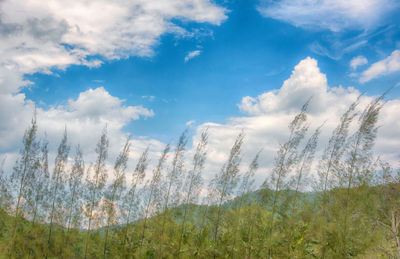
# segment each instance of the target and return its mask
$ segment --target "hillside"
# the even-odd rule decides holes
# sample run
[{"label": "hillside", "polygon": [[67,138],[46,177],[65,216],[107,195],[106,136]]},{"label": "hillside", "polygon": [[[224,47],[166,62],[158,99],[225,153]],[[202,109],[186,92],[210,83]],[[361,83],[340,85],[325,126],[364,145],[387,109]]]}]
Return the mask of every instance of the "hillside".
[{"label": "hillside", "polygon": [[[272,169],[267,172],[266,181],[258,188],[254,180],[261,158],[259,151],[244,171],[241,166],[245,135],[243,131],[238,134],[223,165],[208,182],[203,181],[209,136],[208,130],[203,131],[194,149],[191,161],[185,161],[188,130],[184,130],[174,148],[167,144],[153,167],[149,170],[149,149],[145,149],[138,158],[132,171],[128,170],[131,142],[128,138],[116,159],[113,168],[107,165],[109,139],[105,128],[95,148],[96,160],[86,166],[80,147],[76,148],[75,155],[71,157],[67,131],[63,135],[55,157],[53,171],[49,171],[48,142],[37,137],[37,121],[33,119],[23,138],[23,147],[12,171],[5,173],[0,169],[0,258],[7,258],[380,258],[400,258],[400,201],[400,171],[373,156],[372,150],[377,130],[378,115],[383,103],[379,96],[360,114],[355,111],[358,100],[345,112],[318,161],[318,167],[312,167],[316,154],[320,127],[306,137],[308,101],[289,123],[290,135],[277,151]],[[356,118],[356,130],[350,135],[350,123]]]}]

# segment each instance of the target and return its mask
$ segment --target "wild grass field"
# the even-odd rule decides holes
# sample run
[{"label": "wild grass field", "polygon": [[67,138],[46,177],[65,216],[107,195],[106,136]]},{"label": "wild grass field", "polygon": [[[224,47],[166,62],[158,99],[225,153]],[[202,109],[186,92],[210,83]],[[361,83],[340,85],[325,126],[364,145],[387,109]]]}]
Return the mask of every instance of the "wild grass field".
[{"label": "wild grass field", "polygon": [[239,169],[246,132],[240,133],[232,145],[227,161],[208,183],[203,180],[204,166],[207,161],[209,133],[203,132],[191,160],[184,160],[188,138],[185,130],[175,145],[166,145],[164,150],[157,159],[157,165],[150,170],[148,150],[144,151],[133,169],[126,166],[132,147],[128,138],[112,168],[106,166],[109,142],[105,128],[95,148],[97,158],[89,163],[83,160],[83,155],[79,147],[70,147],[67,132],[62,136],[52,170],[49,170],[48,141],[37,136],[38,123],[34,117],[24,135],[18,159],[11,171],[0,170],[0,258],[400,258],[399,232],[400,228],[400,172],[372,152],[378,129],[377,121],[384,102],[382,95],[358,112],[361,104],[356,100],[343,114],[321,156],[315,155],[321,128],[309,129],[307,118],[307,102],[289,124],[289,134],[276,153],[272,171],[265,172],[265,182],[258,187],[253,180],[263,153],[258,153],[245,171]]}]

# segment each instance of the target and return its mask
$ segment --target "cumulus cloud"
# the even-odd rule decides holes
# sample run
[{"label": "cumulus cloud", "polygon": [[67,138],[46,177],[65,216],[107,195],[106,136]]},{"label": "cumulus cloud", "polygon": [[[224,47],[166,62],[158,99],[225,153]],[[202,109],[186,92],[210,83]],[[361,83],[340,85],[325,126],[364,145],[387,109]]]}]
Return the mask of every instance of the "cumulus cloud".
[{"label": "cumulus cloud", "polygon": [[350,65],[353,70],[355,70],[360,66],[362,66],[368,64],[368,60],[363,56],[358,56],[354,58],[350,61]]},{"label": "cumulus cloud", "polygon": [[[84,150],[92,152],[93,146],[100,134],[102,129],[106,126],[110,138],[117,148],[126,136],[122,130],[130,121],[153,116],[154,112],[141,106],[128,106],[124,105],[124,100],[111,96],[104,88],[90,89],[79,94],[78,98],[68,100],[67,104],[52,107],[48,110],[37,108],[37,117],[41,137],[45,131],[47,138],[52,145],[57,144],[65,127],[67,127],[68,134],[73,145],[80,144]],[[1,124],[0,135],[8,137],[1,138],[0,145],[0,151],[5,152],[10,151],[14,151],[16,143],[18,143],[33,114],[34,104],[31,102],[24,104],[24,96],[17,96],[3,107],[7,110],[14,119],[8,118],[9,124]],[[14,105],[19,109],[16,115],[12,110],[13,106],[7,107],[17,100],[21,102]],[[112,153],[119,152],[115,149]]]},{"label": "cumulus cloud", "polygon": [[355,0],[351,1],[341,0],[322,0],[318,1],[302,0],[297,1],[285,0],[272,1],[266,0],[262,0],[258,7],[258,11],[264,16],[290,23],[295,26],[299,27],[315,29],[325,29],[337,32],[349,29],[367,29],[374,28],[385,22],[386,15],[400,6],[396,0]]},{"label": "cumulus cloud", "polygon": [[[273,160],[280,144],[284,143],[288,137],[289,131],[287,126],[306,101],[312,96],[309,108],[310,135],[315,128],[324,123],[318,148],[319,154],[326,145],[332,131],[336,127],[340,117],[350,104],[358,98],[361,92],[351,87],[330,87],[327,82],[326,75],[321,72],[315,59],[307,58],[296,65],[289,79],[285,80],[279,89],[268,91],[256,97],[245,96],[239,106],[240,110],[246,115],[231,118],[225,123],[218,124],[214,123],[204,123],[197,128],[196,140],[200,137],[200,132],[208,127],[209,136],[209,153],[207,163],[207,172],[215,172],[226,161],[230,148],[239,132],[244,130],[246,134],[243,156],[243,171],[257,152],[262,149],[260,160],[260,169],[257,174],[257,183],[261,184],[270,173]],[[399,134],[400,136],[400,116],[397,112],[400,108],[400,99],[395,99],[387,102],[383,108],[379,122],[380,127],[375,151],[385,159],[396,164],[400,158],[400,153],[396,148],[400,143]],[[361,99],[360,110],[376,97],[364,95]]]},{"label": "cumulus cloud", "polygon": [[360,82],[363,83],[367,82],[378,77],[399,71],[400,71],[400,50],[396,50],[391,53],[391,55],[386,58],[382,60],[372,64],[369,68],[362,72],[360,79]]},{"label": "cumulus cloud", "polygon": [[[187,153],[186,166],[190,168],[190,161],[194,154],[194,149],[200,138],[201,133],[208,128],[209,140],[206,165],[204,177],[209,181],[219,169],[228,157],[230,149],[237,135],[243,130],[246,134],[243,149],[243,161],[241,169],[244,171],[256,153],[262,149],[260,160],[260,168],[256,175],[256,183],[260,184],[270,175],[273,159],[280,144],[286,141],[289,131],[287,126],[293,118],[305,101],[312,97],[309,109],[310,132],[325,122],[321,135],[321,139],[318,147],[319,153],[325,147],[332,131],[336,127],[340,117],[350,104],[360,95],[359,91],[351,87],[329,87],[326,75],[321,72],[315,59],[307,58],[295,66],[290,77],[284,81],[281,87],[275,90],[268,91],[255,97],[245,96],[239,105],[239,109],[243,112],[243,116],[230,118],[224,123],[207,122],[196,127],[191,146]],[[54,107],[48,110],[38,110],[38,115],[40,126],[48,131],[48,135],[54,142],[58,142],[66,120],[71,139],[74,143],[81,142],[87,150],[92,151],[100,133],[100,129],[107,123],[110,137],[111,151],[111,157],[115,157],[126,137],[122,130],[123,126],[131,120],[141,117],[148,117],[153,115],[152,111],[139,106],[125,106],[123,100],[112,96],[104,88],[88,89],[75,99],[71,99],[63,106]],[[398,147],[400,143],[400,116],[398,112],[400,108],[400,99],[388,100],[382,111],[379,122],[380,127],[375,150],[382,157],[396,164],[400,158]],[[140,154],[146,147],[150,146],[150,158],[153,165],[157,160],[160,152],[165,144],[157,140],[140,137],[132,140],[133,151],[131,155],[130,168],[134,166]],[[373,100],[375,96],[362,96],[360,110]],[[98,107],[90,99],[96,99],[106,107]],[[16,100],[24,101],[24,97],[15,96]],[[27,111],[27,119],[32,114]]]},{"label": "cumulus cloud", "polygon": [[[158,43],[160,36],[166,33],[178,34],[183,37],[196,37],[196,31],[187,31],[182,25],[178,25],[177,21],[204,23],[219,25],[227,18],[225,9],[208,0],[153,0],[149,1],[139,0],[119,0],[115,1],[105,0],[93,1],[79,0],[70,2],[61,0],[45,1],[0,0],[0,122],[0,151],[11,153],[16,151],[19,141],[33,114],[35,103],[27,99],[20,90],[33,83],[24,79],[24,75],[36,73],[51,73],[55,69],[65,69],[72,65],[81,65],[91,67],[98,67],[106,60],[126,58],[130,56],[154,56],[153,48]],[[48,136],[61,134],[66,123],[70,133],[84,143],[91,142],[99,129],[106,123],[111,135],[124,135],[122,128],[132,120],[153,116],[152,111],[140,106],[125,106],[122,100],[112,96],[103,87],[81,93],[77,100],[69,100],[66,105],[53,107],[49,109],[38,109],[38,120],[41,127],[47,131]]]},{"label": "cumulus cloud", "polygon": [[291,112],[296,111],[310,98],[312,98],[309,109],[310,114],[320,114],[328,107],[335,104],[337,95],[343,98],[348,98],[347,102],[351,101],[357,95],[357,91],[352,88],[346,89],[341,87],[329,88],[327,84],[327,79],[325,74],[321,73],[316,60],[308,57],[296,65],[289,79],[285,80],[280,89],[266,92],[256,97],[252,97],[248,96],[244,97],[239,105],[241,111],[250,115],[259,115],[272,113]]},{"label": "cumulus cloud", "polygon": [[[67,2],[61,0],[51,1],[20,1],[2,0],[0,4],[0,66],[12,70],[19,78],[24,74],[37,72],[50,73],[52,68],[62,69],[74,64],[90,66],[100,66],[102,61],[91,57],[100,56],[106,59],[117,59],[132,56],[153,56],[153,48],[162,34],[167,33],[174,33],[194,36],[172,21],[175,19],[218,25],[226,19],[225,9],[214,4],[207,0],[187,0],[183,1],[169,0],[158,0],[146,1],[138,0],[130,1],[126,0],[112,1],[105,0],[90,2],[82,0]],[[0,70],[0,76],[4,76],[4,72]],[[20,84],[13,87],[21,87]]]},{"label": "cumulus cloud", "polygon": [[184,61],[187,62],[192,59],[200,55],[201,53],[201,51],[199,50],[195,50],[190,52],[185,56]]},{"label": "cumulus cloud", "polygon": [[142,116],[150,117],[154,115],[153,111],[142,107],[143,106],[123,106],[122,104],[124,101],[116,97],[111,96],[102,86],[96,89],[90,89],[80,94],[77,100],[69,100],[67,105],[68,113],[81,120],[89,120],[98,121],[102,120],[106,122],[120,121],[124,125],[131,119],[135,120]]}]

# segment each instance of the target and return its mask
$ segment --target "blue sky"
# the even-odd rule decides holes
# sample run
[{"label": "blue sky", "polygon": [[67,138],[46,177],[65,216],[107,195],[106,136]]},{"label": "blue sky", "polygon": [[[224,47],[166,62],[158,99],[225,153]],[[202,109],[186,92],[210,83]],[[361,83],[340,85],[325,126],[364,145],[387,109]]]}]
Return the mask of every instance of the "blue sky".
[{"label": "blue sky", "polygon": [[[80,66],[69,68],[64,72],[57,72],[60,76],[36,74],[27,77],[36,84],[30,91],[26,91],[27,96],[37,102],[42,101],[47,105],[59,104],[69,98],[76,98],[78,93],[97,86],[103,86],[113,95],[127,100],[127,104],[140,104],[152,108],[157,115],[152,118],[133,122],[129,130],[136,135],[149,135],[166,140],[172,135],[177,135],[184,128],[187,121],[192,120],[199,122],[213,121],[222,122],[228,117],[238,115],[237,105],[244,95],[257,95],[267,90],[279,87],[282,81],[290,75],[291,69],[300,59],[313,54],[305,44],[310,34],[286,24],[262,17],[255,8],[256,2],[249,4],[246,0],[233,4],[228,4],[229,17],[221,26],[213,26],[193,24],[184,25],[189,31],[199,27],[213,35],[206,35],[199,38],[179,39],[174,35],[166,35],[162,36],[153,56],[144,58],[132,57],[125,60],[107,62],[99,68],[90,69]],[[200,50],[201,54],[186,63],[184,59],[189,51]],[[154,100],[143,99],[142,96],[155,96]],[[96,84],[95,80],[102,80]]]},{"label": "blue sky", "polygon": [[[342,106],[336,100],[343,100],[343,106],[348,103],[360,92],[371,98],[400,83],[400,33],[399,4],[396,0],[334,1],[288,1],[231,0],[221,1],[195,0],[175,1],[101,1],[91,4],[77,0],[77,8],[58,0],[50,4],[45,1],[33,1],[26,5],[21,1],[6,0],[0,3],[0,35],[1,39],[0,86],[3,101],[0,130],[0,151],[12,154],[16,150],[22,133],[20,121],[28,121],[35,104],[39,109],[39,121],[51,140],[65,124],[69,126],[74,137],[86,130],[90,132],[104,124],[112,125],[110,131],[116,141],[120,139],[117,135],[131,134],[139,143],[142,138],[157,147],[176,138],[190,120],[195,122],[192,126],[194,139],[200,130],[208,125],[216,125],[215,139],[235,135],[229,130],[251,126],[248,135],[266,128],[249,122],[268,115],[283,122],[276,131],[265,131],[265,135],[254,134],[253,138],[282,137],[277,131],[286,127],[286,116],[301,106],[306,94],[331,100],[326,105],[338,106],[337,110],[321,109],[325,117],[339,116]],[[391,152],[395,147],[385,146],[384,142],[400,142],[396,130],[383,130],[385,134],[379,148],[388,150],[388,157],[398,159],[400,154]],[[395,87],[386,98],[390,101],[385,123],[399,110],[400,87]],[[337,86],[342,86],[346,94],[331,92]],[[285,98],[286,93],[293,93],[288,102]],[[89,132],[79,139],[83,140],[93,134]],[[109,10],[105,17],[99,10]]]},{"label": "blue sky", "polygon": [[[372,29],[368,32],[353,29],[342,32],[334,32],[327,30],[302,28],[286,22],[264,17],[257,9],[258,1],[230,1],[220,4],[228,9],[227,18],[220,26],[214,25],[176,21],[190,32],[196,29],[202,30],[204,35],[186,38],[171,34],[162,35],[154,48],[154,55],[150,57],[133,57],[117,60],[108,60],[100,56],[104,64],[96,68],[72,65],[63,71],[55,69],[53,74],[34,73],[25,77],[35,84],[24,91],[27,97],[43,107],[62,104],[71,98],[77,98],[79,93],[88,89],[103,86],[112,95],[126,100],[127,105],[139,104],[154,110],[155,117],[135,121],[126,126],[126,130],[135,135],[144,135],[166,141],[181,131],[188,120],[195,120],[197,124],[209,121],[220,123],[229,117],[241,115],[236,106],[244,95],[255,96],[266,91],[279,88],[283,81],[289,77],[293,67],[302,59],[309,56],[318,60],[321,71],[326,73],[330,85],[353,86],[369,94],[378,94],[400,81],[398,73],[362,84],[349,75],[353,72],[349,65],[351,59],[360,55],[366,57],[371,64],[387,56],[398,47],[400,40],[399,22],[395,21]],[[367,34],[368,43],[344,54],[343,48],[356,43],[361,34]],[[189,51],[200,50],[201,54],[187,62],[183,61]],[[393,98],[399,97],[400,90],[394,89],[389,96]],[[328,54],[315,50],[317,45],[333,53]],[[342,48],[335,49],[336,42],[346,42]],[[152,100],[143,96],[155,96]]]}]

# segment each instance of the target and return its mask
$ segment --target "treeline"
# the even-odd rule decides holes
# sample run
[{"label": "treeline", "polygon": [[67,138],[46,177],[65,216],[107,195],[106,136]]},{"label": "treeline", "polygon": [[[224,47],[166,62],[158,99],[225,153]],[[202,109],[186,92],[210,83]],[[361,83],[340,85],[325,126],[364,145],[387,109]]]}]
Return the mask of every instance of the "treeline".
[{"label": "treeline", "polygon": [[134,168],[126,168],[132,143],[127,139],[112,168],[107,167],[109,141],[105,129],[95,148],[96,160],[89,164],[85,163],[80,146],[70,148],[66,131],[58,147],[53,168],[50,173],[48,157],[48,141],[37,137],[37,121],[33,119],[23,138],[23,144],[13,170],[0,173],[0,258],[400,258],[399,230],[400,226],[400,173],[371,153],[378,130],[378,115],[384,104],[382,96],[373,101],[360,113],[359,97],[343,114],[320,158],[315,158],[320,133],[323,125],[310,131],[307,119],[308,101],[289,125],[289,135],[286,142],[279,146],[271,172],[265,172],[265,182],[260,186],[255,185],[254,178],[263,152],[258,152],[245,172],[240,170],[245,133],[241,131],[233,144],[227,160],[210,182],[206,183],[203,178],[207,155],[208,131],[203,132],[190,161],[185,161],[188,135],[185,130],[175,146],[166,145],[153,169],[149,168],[149,149],[143,151]]}]

